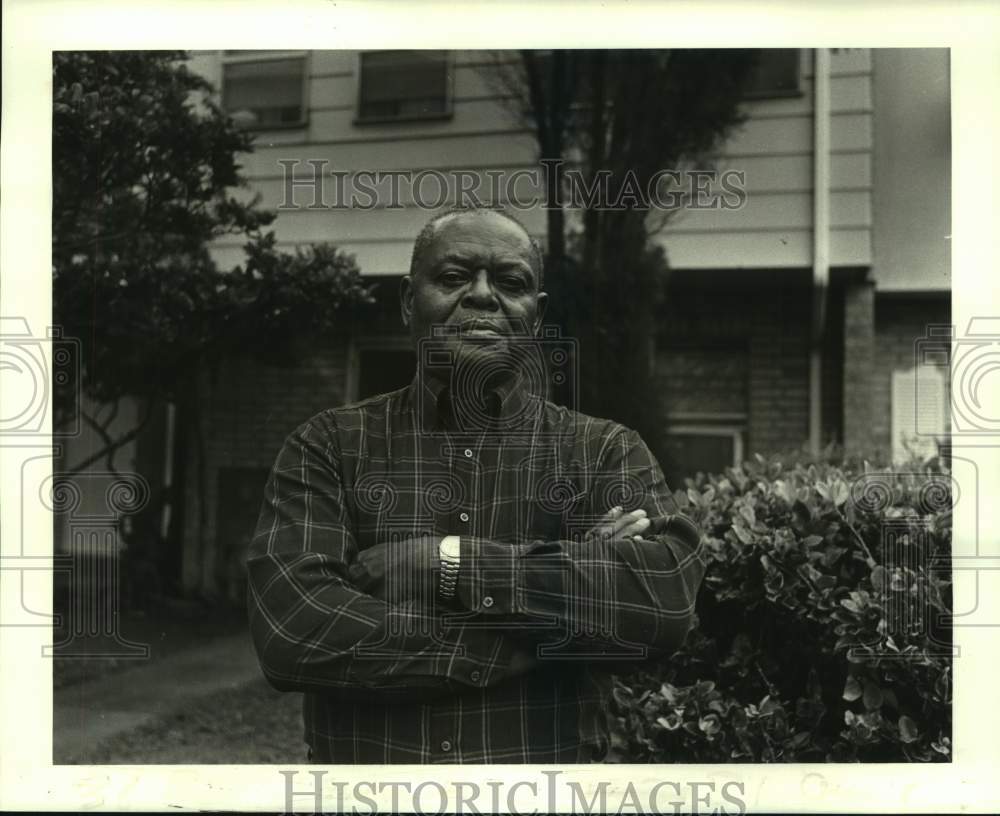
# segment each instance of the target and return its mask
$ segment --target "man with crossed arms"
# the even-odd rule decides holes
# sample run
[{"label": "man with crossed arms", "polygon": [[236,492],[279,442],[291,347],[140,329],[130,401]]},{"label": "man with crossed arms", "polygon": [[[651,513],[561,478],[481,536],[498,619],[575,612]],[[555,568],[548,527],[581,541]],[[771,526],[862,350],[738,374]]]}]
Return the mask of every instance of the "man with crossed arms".
[{"label": "man with crossed arms", "polygon": [[635,431],[555,405],[534,389],[529,364],[546,305],[540,249],[520,223],[497,209],[453,210],[428,222],[415,243],[409,275],[401,281],[401,313],[419,355],[415,379],[402,390],[321,412],[289,435],[273,466],[248,561],[250,626],[262,669],[274,688],[304,692],[305,735],[311,761],[325,763],[573,763],[599,761],[607,752],[610,673],[676,650],[690,627],[696,592],[703,575],[697,528],[685,517],[667,512],[674,503],[659,466]]}]

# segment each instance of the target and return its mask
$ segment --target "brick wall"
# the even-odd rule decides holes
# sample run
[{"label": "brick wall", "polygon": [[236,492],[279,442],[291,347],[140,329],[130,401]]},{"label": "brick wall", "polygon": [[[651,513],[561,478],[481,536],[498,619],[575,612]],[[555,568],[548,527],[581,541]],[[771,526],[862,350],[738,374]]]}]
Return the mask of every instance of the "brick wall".
[{"label": "brick wall", "polygon": [[[185,590],[208,594],[223,593],[238,601],[243,587],[242,552],[256,522],[266,477],[287,434],[319,411],[346,403],[351,336],[401,334],[398,299],[399,277],[377,281],[375,306],[356,309],[336,338],[305,345],[294,361],[279,366],[244,357],[232,357],[213,372],[203,371],[198,385],[200,411],[192,412],[190,404],[181,422],[183,437],[179,446],[183,453],[183,551],[182,584]],[[199,423],[204,446],[203,468],[199,468],[197,427]],[[220,503],[226,506],[227,518],[219,518]]]},{"label": "brick wall", "polygon": [[[770,285],[758,275],[750,285],[723,285],[707,278],[699,285],[670,286],[660,325],[657,370],[670,412],[745,413],[746,456],[800,449],[808,437],[808,351],[811,293],[807,279]],[[201,506],[194,436],[188,426],[184,480],[184,584],[187,589],[208,592],[226,588],[232,542],[218,541],[219,477],[224,468],[256,469],[262,481],[286,435],[313,413],[346,400],[348,341],[346,336],[291,366],[280,367],[233,359],[212,376],[203,377],[202,425],[205,443],[204,502]],[[831,287],[823,366],[823,441],[867,438],[872,448],[889,445],[891,371],[912,365],[913,345],[929,323],[949,322],[948,298],[925,299],[877,297],[869,284],[850,283]],[[387,305],[366,326],[366,333],[400,331],[394,309],[395,281],[383,293]],[[248,531],[256,520],[256,509],[247,520]]]},{"label": "brick wall", "polygon": [[348,339],[343,338],[293,364],[278,366],[243,358],[230,359],[217,371],[203,374],[200,385],[202,410],[199,414],[205,454],[203,470],[199,471],[196,435],[192,416],[187,416],[184,480],[184,539],[183,582],[185,589],[210,594],[221,591],[235,596],[241,591],[238,562],[244,541],[219,541],[220,526],[233,529],[232,519],[224,526],[217,517],[223,469],[243,469],[243,479],[253,480],[260,474],[255,509],[247,509],[246,525],[238,521],[237,528],[248,536],[253,529],[266,475],[288,433],[317,412],[345,401]]},{"label": "brick wall", "polygon": [[[807,281],[795,280],[779,286],[755,273],[752,285],[719,284],[707,272],[701,285],[670,286],[658,341],[658,369],[666,399],[668,411],[746,413],[746,454],[776,452],[800,447],[808,438],[808,346],[811,296]],[[838,416],[833,412],[824,418],[825,434],[836,435]],[[693,359],[701,359],[702,365],[686,364]],[[832,367],[830,377],[840,374]]]},{"label": "brick wall", "polygon": [[874,372],[875,342],[874,311],[874,282],[863,281],[847,285],[844,294],[844,342],[843,439],[845,450],[849,452],[856,451],[866,455],[871,451],[873,442],[873,412],[872,393]]}]

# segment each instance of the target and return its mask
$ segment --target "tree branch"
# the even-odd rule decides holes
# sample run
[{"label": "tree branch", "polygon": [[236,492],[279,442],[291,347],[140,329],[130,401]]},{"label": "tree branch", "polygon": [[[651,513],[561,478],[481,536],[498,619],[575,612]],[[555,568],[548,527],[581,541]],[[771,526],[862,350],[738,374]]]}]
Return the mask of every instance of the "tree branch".
[{"label": "tree branch", "polygon": [[[112,441],[99,451],[89,456],[66,471],[64,475],[74,475],[81,472],[96,462],[108,456],[130,442],[138,436],[146,426],[151,418],[155,405],[155,400],[147,400],[146,408],[140,421],[133,429]],[[102,428],[100,432],[102,438],[110,439],[109,435]]]}]

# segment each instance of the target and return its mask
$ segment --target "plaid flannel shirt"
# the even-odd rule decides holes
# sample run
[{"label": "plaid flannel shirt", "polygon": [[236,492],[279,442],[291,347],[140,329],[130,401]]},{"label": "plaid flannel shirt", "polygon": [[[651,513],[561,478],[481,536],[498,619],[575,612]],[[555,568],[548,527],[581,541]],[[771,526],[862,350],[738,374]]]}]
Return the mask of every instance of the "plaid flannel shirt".
[{"label": "plaid flannel shirt", "polygon": [[[515,387],[496,392],[485,424],[457,418],[445,387],[419,375],[404,389],[318,414],[289,435],[272,469],[248,561],[250,626],[262,668],[270,683],[280,690],[304,692],[305,737],[314,761],[341,763],[574,763],[600,760],[608,748],[606,711],[611,671],[678,648],[690,625],[695,595],[704,572],[696,527],[670,510],[674,504],[657,462],[634,430],[560,407]],[[386,568],[385,587],[376,596],[362,591],[350,576],[361,552],[373,547],[407,547],[424,535],[436,539],[460,534],[460,569],[455,599],[448,605],[437,600],[434,561],[423,570]],[[660,541],[615,541],[587,533],[615,505],[646,510]]]}]

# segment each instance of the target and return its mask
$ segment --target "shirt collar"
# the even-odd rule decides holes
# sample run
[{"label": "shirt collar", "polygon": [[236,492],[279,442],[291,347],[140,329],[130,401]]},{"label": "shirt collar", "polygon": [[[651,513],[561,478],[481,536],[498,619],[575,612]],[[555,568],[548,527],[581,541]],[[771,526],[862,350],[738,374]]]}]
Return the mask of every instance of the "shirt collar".
[{"label": "shirt collar", "polygon": [[416,423],[425,432],[448,430],[459,432],[481,433],[490,431],[499,432],[521,426],[532,415],[532,409],[537,399],[527,384],[527,378],[520,375],[503,380],[491,386],[482,402],[475,404],[458,404],[453,402],[451,388],[446,380],[418,369],[410,386]]}]

